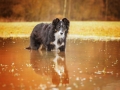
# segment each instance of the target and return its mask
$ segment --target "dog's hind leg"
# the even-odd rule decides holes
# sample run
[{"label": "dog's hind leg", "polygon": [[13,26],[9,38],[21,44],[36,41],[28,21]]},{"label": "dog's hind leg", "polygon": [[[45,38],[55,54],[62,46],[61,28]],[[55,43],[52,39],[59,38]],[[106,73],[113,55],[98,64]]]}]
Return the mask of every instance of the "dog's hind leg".
[{"label": "dog's hind leg", "polygon": [[40,46],[41,43],[37,42],[31,35],[30,37],[30,48],[34,50],[38,50]]}]

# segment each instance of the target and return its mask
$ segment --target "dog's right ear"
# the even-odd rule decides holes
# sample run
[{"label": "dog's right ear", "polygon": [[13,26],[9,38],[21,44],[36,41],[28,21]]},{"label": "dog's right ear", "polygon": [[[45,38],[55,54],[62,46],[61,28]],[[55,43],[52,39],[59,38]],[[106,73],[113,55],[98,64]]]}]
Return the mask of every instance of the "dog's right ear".
[{"label": "dog's right ear", "polygon": [[57,24],[60,20],[57,18],[52,21],[52,25],[56,26]]},{"label": "dog's right ear", "polygon": [[67,26],[68,28],[70,23],[69,20],[67,18],[63,18],[62,20]]}]

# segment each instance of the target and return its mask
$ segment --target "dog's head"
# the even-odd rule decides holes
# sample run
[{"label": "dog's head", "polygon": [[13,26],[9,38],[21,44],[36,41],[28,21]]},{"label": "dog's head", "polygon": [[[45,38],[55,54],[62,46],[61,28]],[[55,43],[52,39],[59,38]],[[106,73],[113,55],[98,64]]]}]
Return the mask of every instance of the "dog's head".
[{"label": "dog's head", "polygon": [[54,29],[56,33],[59,38],[64,38],[67,33],[68,33],[69,27],[69,23],[70,23],[68,19],[66,18],[62,18],[64,19],[60,20],[57,18],[53,20],[52,24],[54,27]]}]

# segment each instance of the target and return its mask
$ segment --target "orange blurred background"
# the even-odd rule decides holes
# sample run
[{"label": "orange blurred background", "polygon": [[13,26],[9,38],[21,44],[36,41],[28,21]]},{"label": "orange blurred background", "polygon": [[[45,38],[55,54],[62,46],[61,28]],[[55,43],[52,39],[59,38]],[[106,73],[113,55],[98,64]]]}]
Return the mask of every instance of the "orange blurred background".
[{"label": "orange blurred background", "polygon": [[60,18],[66,17],[70,20],[75,21],[111,21],[119,21],[120,19],[120,7],[119,9],[120,4],[119,0],[26,0],[0,0],[0,21],[50,21],[57,17]]}]

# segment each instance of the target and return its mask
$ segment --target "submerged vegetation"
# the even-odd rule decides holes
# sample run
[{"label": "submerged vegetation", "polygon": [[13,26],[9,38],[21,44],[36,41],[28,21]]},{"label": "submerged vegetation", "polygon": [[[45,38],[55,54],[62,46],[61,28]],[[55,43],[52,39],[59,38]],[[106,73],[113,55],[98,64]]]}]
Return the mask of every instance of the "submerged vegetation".
[{"label": "submerged vegetation", "polygon": [[[120,22],[105,22],[91,21],[87,21],[79,22],[73,21],[70,23],[70,27],[69,34],[71,35],[73,34],[83,36],[103,36],[116,37],[120,37]],[[0,37],[29,37],[30,34],[35,25],[39,23],[40,22],[1,22],[0,25]]]}]

